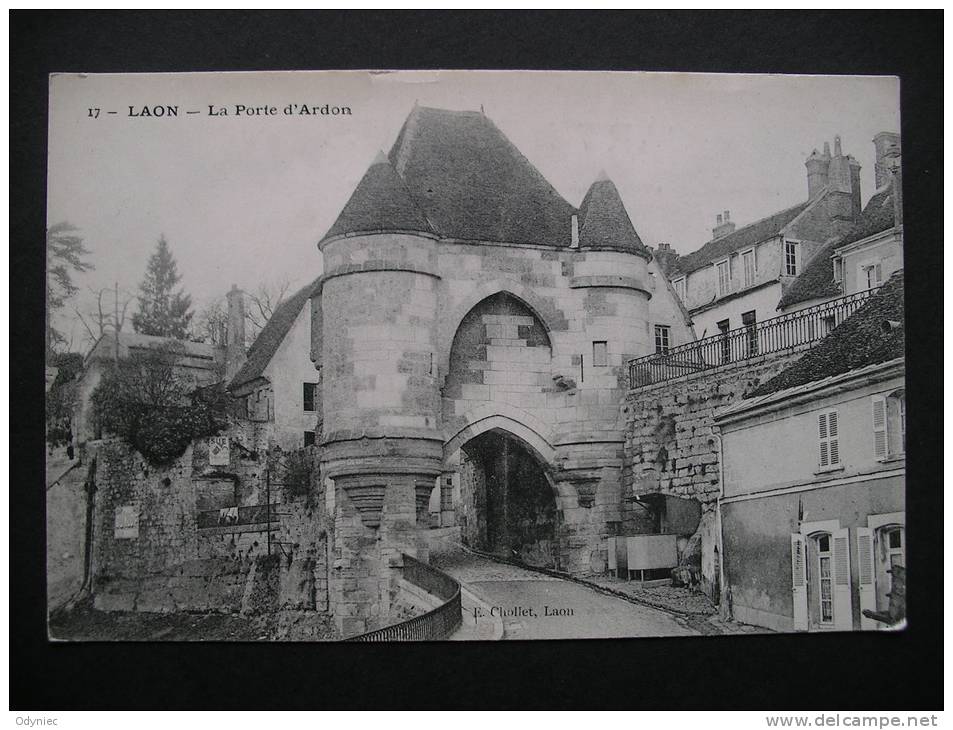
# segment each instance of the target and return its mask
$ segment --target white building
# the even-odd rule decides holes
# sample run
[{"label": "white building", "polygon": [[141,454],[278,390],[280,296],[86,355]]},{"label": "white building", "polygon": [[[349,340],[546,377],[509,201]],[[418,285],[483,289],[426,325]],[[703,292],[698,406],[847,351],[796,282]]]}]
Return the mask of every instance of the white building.
[{"label": "white building", "polygon": [[897,567],[905,567],[905,386],[902,273],[897,273],[863,306],[810,352],[745,399],[715,414],[723,449],[723,492],[718,505],[721,528],[724,598],[736,620],[780,631],[868,630],[886,627],[862,612],[887,612]]}]

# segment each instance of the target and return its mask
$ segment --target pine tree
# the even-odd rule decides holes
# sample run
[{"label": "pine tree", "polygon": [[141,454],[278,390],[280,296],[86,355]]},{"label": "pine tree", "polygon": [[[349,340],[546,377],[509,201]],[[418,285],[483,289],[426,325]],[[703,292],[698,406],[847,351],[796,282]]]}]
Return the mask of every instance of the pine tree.
[{"label": "pine tree", "polygon": [[132,322],[135,331],[142,334],[181,339],[187,339],[193,314],[190,310],[192,298],[181,290],[173,291],[180,279],[175,262],[164,236],[160,236],[155,253],[150,257],[145,276],[140,285],[139,304],[139,311],[133,315]]}]

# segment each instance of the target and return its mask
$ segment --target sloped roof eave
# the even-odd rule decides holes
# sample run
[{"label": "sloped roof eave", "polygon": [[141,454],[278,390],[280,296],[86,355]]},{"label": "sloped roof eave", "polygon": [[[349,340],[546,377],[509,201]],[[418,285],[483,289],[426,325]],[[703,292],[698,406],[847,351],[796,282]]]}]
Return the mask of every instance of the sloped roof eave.
[{"label": "sloped roof eave", "polygon": [[317,248],[323,252],[325,246],[338,240],[376,235],[386,235],[390,234],[399,235],[407,235],[418,236],[435,240],[441,240],[440,235],[432,231],[427,231],[411,229],[389,228],[382,229],[373,229],[352,231],[331,235],[326,235],[318,241]]},{"label": "sloped roof eave", "polygon": [[845,388],[856,381],[871,382],[872,377],[878,381],[892,378],[905,371],[905,358],[901,357],[867,366],[766,394],[744,399],[717,411],[713,415],[713,421],[718,425],[724,425],[754,417],[763,413],[795,406],[810,396],[815,396],[831,388]]}]

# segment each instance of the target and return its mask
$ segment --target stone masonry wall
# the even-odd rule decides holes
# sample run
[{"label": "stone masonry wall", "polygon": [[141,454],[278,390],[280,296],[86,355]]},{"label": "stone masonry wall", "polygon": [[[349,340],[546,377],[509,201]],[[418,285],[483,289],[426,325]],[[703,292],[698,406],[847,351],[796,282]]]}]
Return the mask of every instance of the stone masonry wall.
[{"label": "stone masonry wall", "polygon": [[[714,555],[717,537],[713,524],[715,506],[720,493],[719,441],[712,427],[714,413],[740,399],[804,354],[806,346],[792,350],[765,355],[742,362],[629,391],[625,399],[626,433],[622,477],[622,534],[636,534],[645,531],[644,510],[629,499],[635,495],[655,492],[698,501],[702,504],[702,521],[699,527],[702,567],[710,574],[716,562]],[[716,576],[702,572],[703,582],[712,585]]]},{"label": "stone masonry wall", "polygon": [[267,556],[267,531],[256,525],[199,527],[198,514],[204,509],[263,504],[265,497],[263,481],[264,456],[243,446],[240,427],[229,431],[232,442],[229,466],[209,466],[207,441],[196,441],[180,458],[167,467],[155,468],[119,440],[96,443],[88,452],[97,458],[93,551],[94,595],[97,608],[110,610],[175,611],[257,611],[284,608],[324,611],[328,609],[328,521],[325,516],[316,448],[306,452],[315,460],[310,495],[289,496],[277,484],[271,495],[281,527],[272,534],[272,556]]}]

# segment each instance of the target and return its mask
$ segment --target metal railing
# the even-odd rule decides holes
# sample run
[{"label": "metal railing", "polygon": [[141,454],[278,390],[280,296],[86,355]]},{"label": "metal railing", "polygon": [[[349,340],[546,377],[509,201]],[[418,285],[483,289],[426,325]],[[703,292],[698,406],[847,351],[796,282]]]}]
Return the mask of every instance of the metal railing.
[{"label": "metal railing", "polygon": [[439,598],[444,599],[445,603],[426,613],[393,625],[345,639],[350,642],[375,642],[428,641],[446,639],[462,624],[461,588],[458,582],[444,573],[407,555],[403,555],[403,576],[407,581]]},{"label": "metal railing", "polygon": [[864,304],[875,290],[871,289],[836,299],[798,311],[735,329],[629,361],[629,388],[637,388],[663,382],[693,373],[747,360],[757,356],[790,349],[822,339]]},{"label": "metal railing", "polygon": [[198,513],[198,528],[205,528],[226,527],[265,523],[269,522],[274,523],[279,521],[279,516],[276,511],[277,505],[272,504],[270,512],[267,504],[237,507],[202,511]]}]

